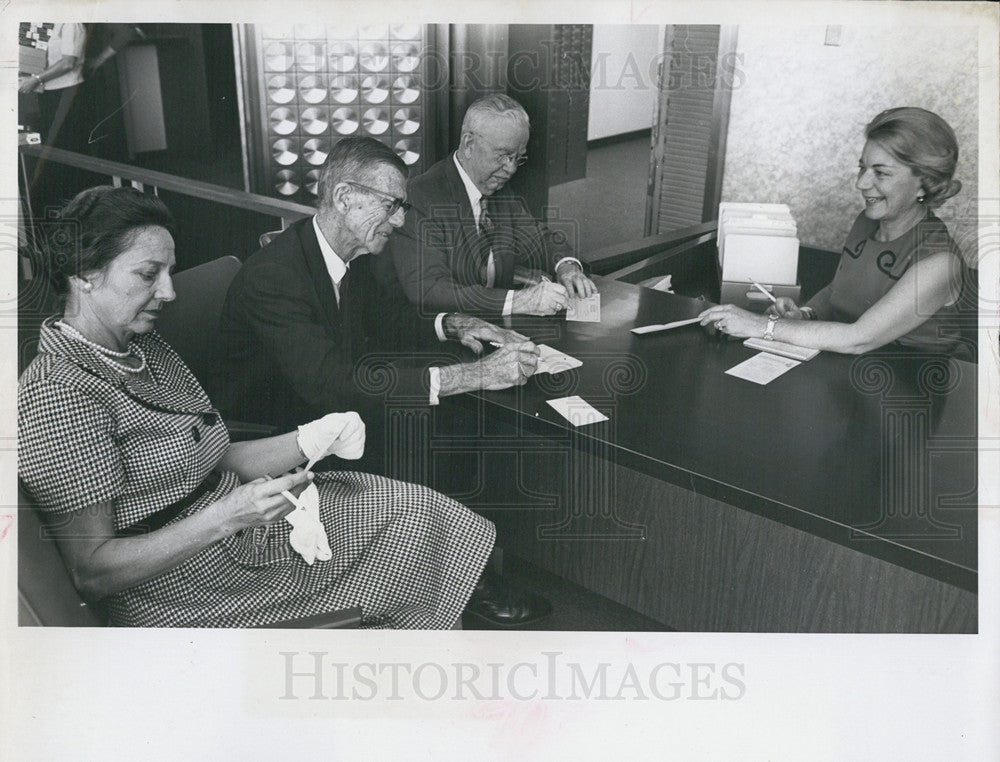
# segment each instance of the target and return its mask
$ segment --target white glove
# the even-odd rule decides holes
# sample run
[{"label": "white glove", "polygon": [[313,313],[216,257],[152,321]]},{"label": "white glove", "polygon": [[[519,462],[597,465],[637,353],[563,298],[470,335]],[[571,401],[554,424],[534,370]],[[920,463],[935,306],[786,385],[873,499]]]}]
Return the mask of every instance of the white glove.
[{"label": "white glove", "polygon": [[308,469],[317,461],[330,455],[336,455],[341,458],[351,460],[360,458],[364,451],[366,430],[364,422],[355,411],[344,413],[332,413],[316,420],[298,427],[298,445],[309,461]]},{"label": "white glove", "polygon": [[284,517],[293,527],[289,540],[293,549],[301,555],[308,565],[312,565],[315,560],[326,561],[332,559],[332,553],[325,530],[319,516],[319,495],[315,484],[311,484],[298,496],[298,507]]}]

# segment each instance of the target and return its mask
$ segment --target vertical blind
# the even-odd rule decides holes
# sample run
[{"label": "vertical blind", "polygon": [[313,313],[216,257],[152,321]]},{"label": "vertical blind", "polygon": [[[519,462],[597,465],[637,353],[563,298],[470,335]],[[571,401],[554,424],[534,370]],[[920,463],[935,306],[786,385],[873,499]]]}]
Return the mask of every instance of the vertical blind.
[{"label": "vertical blind", "polygon": [[659,84],[660,92],[657,123],[653,126],[654,156],[652,196],[647,223],[647,234],[664,233],[703,222],[704,197],[709,173],[715,170],[711,165],[714,146],[713,113],[716,95],[716,81],[721,27],[713,25],[671,25],[666,29],[665,52]]}]

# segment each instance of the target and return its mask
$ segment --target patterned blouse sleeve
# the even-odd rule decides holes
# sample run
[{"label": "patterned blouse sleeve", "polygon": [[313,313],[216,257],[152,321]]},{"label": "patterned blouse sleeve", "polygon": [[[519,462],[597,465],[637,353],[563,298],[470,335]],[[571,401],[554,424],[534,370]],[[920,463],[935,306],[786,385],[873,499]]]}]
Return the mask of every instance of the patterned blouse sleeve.
[{"label": "patterned blouse sleeve", "polygon": [[125,481],[124,464],[114,438],[114,421],[108,410],[83,392],[64,385],[40,381],[21,385],[18,392],[18,473],[29,493],[43,511],[68,512],[113,499],[122,492]]}]

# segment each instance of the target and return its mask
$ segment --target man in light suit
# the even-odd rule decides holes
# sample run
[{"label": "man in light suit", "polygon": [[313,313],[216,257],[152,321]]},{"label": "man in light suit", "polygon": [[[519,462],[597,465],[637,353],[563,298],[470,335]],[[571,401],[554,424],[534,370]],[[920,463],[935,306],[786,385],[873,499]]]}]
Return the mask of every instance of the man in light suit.
[{"label": "man in light suit", "polygon": [[[356,410],[365,420],[369,436],[360,470],[382,470],[387,395],[410,404],[437,404],[439,396],[524,384],[537,366],[538,350],[526,337],[472,317],[449,313],[422,320],[404,296],[375,281],[367,254],[378,254],[406,216],[406,166],[390,148],[371,138],[344,138],[332,148],[320,177],[318,207],[315,217],[298,222],[248,258],[229,288],[220,320],[220,332],[226,351],[211,382],[213,398],[224,416],[289,427],[330,412]],[[509,591],[492,579],[479,585],[468,608],[495,626],[523,625],[547,614],[552,609],[543,598]],[[463,363],[441,349],[441,361],[427,365],[425,351],[413,352],[415,346],[436,344],[452,338],[479,353],[487,342],[501,345],[496,351],[476,361]]]},{"label": "man in light suit", "polygon": [[523,201],[504,187],[520,165],[525,162],[530,120],[521,105],[507,95],[495,94],[478,99],[468,108],[463,121],[461,140],[458,150],[409,182],[408,193],[413,208],[399,234],[390,242],[392,265],[399,282],[409,298],[426,315],[441,310],[457,310],[492,318],[513,314],[550,315],[566,307],[570,296],[588,297],[597,290],[568,245],[530,215]]}]

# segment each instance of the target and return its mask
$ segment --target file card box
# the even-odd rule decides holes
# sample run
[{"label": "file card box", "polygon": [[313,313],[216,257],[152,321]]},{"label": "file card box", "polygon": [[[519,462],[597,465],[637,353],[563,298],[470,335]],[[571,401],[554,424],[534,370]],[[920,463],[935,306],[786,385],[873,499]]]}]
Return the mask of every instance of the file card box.
[{"label": "file card box", "polygon": [[[720,288],[720,304],[731,304],[751,311],[763,313],[772,303],[767,297],[762,294],[749,282],[722,281]],[[802,288],[798,285],[781,285],[762,282],[763,286],[776,297],[789,297],[798,304]]]},{"label": "file card box", "polygon": [[722,264],[722,273],[721,277],[723,281],[768,283],[784,285],[796,284],[799,242],[798,237],[762,235],[726,234],[725,242],[725,254]]}]

